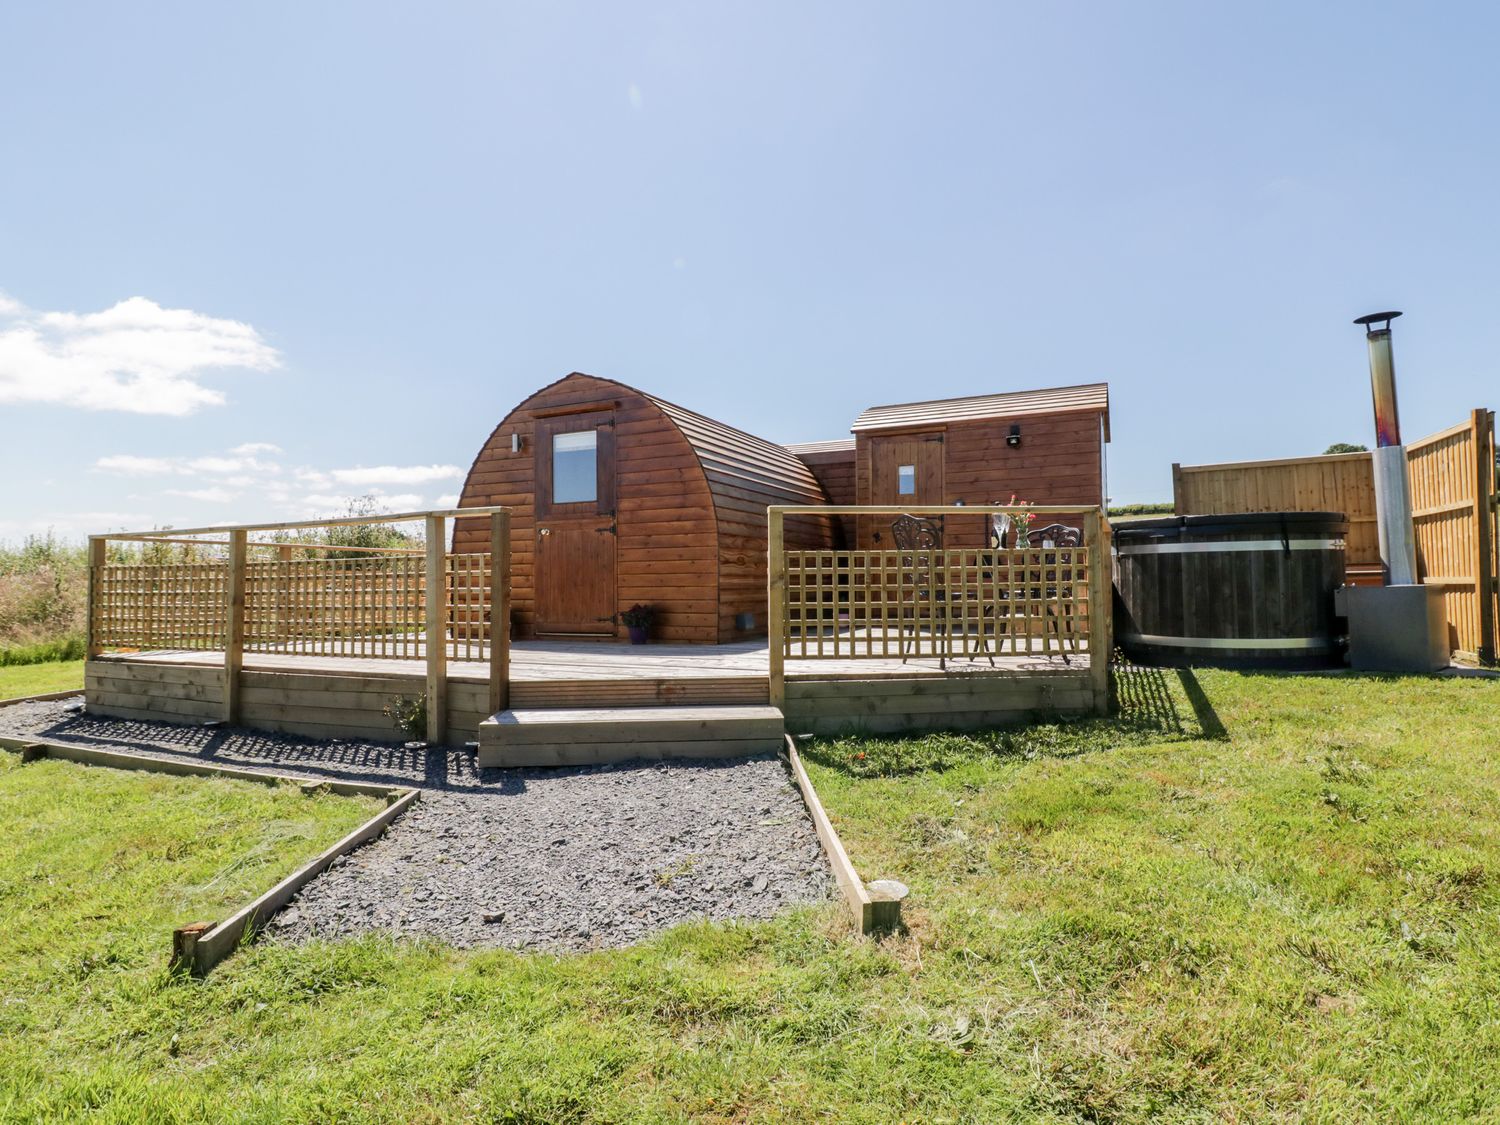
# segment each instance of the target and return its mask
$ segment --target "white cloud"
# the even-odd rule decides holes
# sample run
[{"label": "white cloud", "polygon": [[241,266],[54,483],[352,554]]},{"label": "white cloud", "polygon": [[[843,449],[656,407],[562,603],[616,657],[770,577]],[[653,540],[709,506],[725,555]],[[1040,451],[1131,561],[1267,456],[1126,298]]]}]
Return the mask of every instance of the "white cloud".
[{"label": "white cloud", "polygon": [[207,372],[229,368],[264,371],[279,367],[281,357],[249,324],[182,309],[167,309],[144,297],[130,297],[98,313],[48,312],[31,309],[0,293],[0,402],[27,402],[148,414],[181,415],[226,402],[223,392],[199,383]]},{"label": "white cloud", "polygon": [[643,108],[644,102],[644,96],[642,90],[635,82],[630,82],[627,88],[627,95],[629,103],[632,109],[639,112]]},{"label": "white cloud", "polygon": [[[370,495],[379,509],[390,512],[420,510],[429,505],[424,495],[408,489],[433,482],[461,479],[465,472],[458,466],[438,464],[402,466],[390,465],[324,470],[304,465],[287,464],[282,450],[269,442],[248,442],[233,446],[224,454],[149,456],[120,453],[96,458],[93,471],[130,478],[160,478],[163,488],[149,495],[131,494],[130,501],[146,505],[169,498],[207,503],[253,505],[253,512],[237,512],[238,517],[259,519],[319,517],[343,514],[356,498]],[[458,505],[458,494],[438,496],[430,506],[449,509]]]},{"label": "white cloud", "polygon": [[180,472],[179,464],[173,459],[122,454],[102,457],[96,460],[94,468],[99,471],[130,475],[159,475]]},{"label": "white cloud", "polygon": [[458,465],[435,465],[362,467],[332,470],[329,475],[338,483],[359,486],[390,484],[412,485],[462,477],[465,473]]},{"label": "white cloud", "polygon": [[243,474],[257,474],[263,476],[275,476],[283,471],[279,464],[250,456],[157,457],[148,457],[126,454],[117,454],[98,458],[93,466],[97,471],[130,475],[157,475],[172,474],[192,476],[205,474],[209,475],[242,474],[234,479],[236,483],[247,485],[250,479]]},{"label": "white cloud", "polygon": [[189,489],[185,490],[169,489],[164,491],[164,495],[186,498],[211,503],[226,503],[239,497],[239,492],[220,487],[212,486],[199,489]]},{"label": "white cloud", "polygon": [[65,513],[28,520],[0,519],[0,539],[51,532],[61,536],[81,536],[108,531],[140,530],[161,526],[168,522],[157,516],[125,511],[100,511]]},{"label": "white cloud", "polygon": [[[345,511],[353,497],[347,494],[327,493],[310,493],[301,498],[301,508],[303,513],[313,518],[338,515]],[[385,493],[377,490],[363,495],[372,496],[377,511],[390,513],[422,509],[424,505],[424,496],[413,493]]]}]

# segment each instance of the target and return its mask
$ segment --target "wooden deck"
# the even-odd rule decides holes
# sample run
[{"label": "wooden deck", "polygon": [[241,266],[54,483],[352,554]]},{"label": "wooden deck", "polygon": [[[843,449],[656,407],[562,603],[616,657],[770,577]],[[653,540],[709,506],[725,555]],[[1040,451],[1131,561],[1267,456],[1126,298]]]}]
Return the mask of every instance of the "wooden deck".
[{"label": "wooden deck", "polygon": [[[951,661],[942,669],[934,658],[789,660],[786,665],[785,725],[793,732],[883,731],[1000,725],[1042,716],[1088,713],[1097,706],[1086,653],[1070,659],[1012,656]],[[511,647],[510,710],[764,707],[769,701],[768,653],[764,640],[721,645],[625,645],[603,642],[525,641]],[[421,696],[426,682],[423,661],[246,653],[240,674],[245,726],[322,737],[396,738],[391,722],[380,711],[395,696]],[[211,721],[222,717],[224,654],[210,649],[105,654],[87,662],[89,709],[126,718]],[[450,665],[447,716],[453,742],[476,740],[488,713],[488,664],[456,661]]]},{"label": "wooden deck", "polygon": [[[768,679],[768,651],[764,639],[719,645],[687,644],[656,644],[633,646],[597,641],[517,641],[511,645],[511,684],[598,681],[739,679]],[[1087,653],[1071,654],[1068,663],[1059,656],[998,655],[992,667],[988,658],[949,660],[945,670],[934,657],[915,657],[905,663],[898,659],[786,659],[787,679],[819,679],[1037,673],[1080,671],[1089,668]],[[425,675],[424,660],[326,656],[311,652],[288,655],[245,652],[244,669],[339,675]],[[101,661],[222,667],[223,652],[211,650],[166,650],[100,656]],[[449,680],[487,683],[487,662],[454,660],[448,663]]]}]

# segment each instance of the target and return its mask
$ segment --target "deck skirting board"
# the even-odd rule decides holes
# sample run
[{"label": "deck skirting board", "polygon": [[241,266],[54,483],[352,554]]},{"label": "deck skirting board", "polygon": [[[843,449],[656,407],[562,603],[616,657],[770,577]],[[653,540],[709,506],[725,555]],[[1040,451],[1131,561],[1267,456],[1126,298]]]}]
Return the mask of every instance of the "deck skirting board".
[{"label": "deck skirting board", "polygon": [[[820,674],[802,672],[786,677],[785,730],[826,734],[860,731],[875,733],[994,727],[1097,711],[1099,702],[1086,662],[1052,662],[1032,666],[962,667],[943,674],[930,667],[880,666],[861,671],[855,662],[837,662]],[[426,678],[416,669],[349,673],[343,668],[246,668],[239,673],[240,722],[244,727],[311,737],[401,742],[407,737],[381,712],[396,696],[423,697]],[[768,678],[741,669],[727,675],[711,651],[701,675],[690,675],[686,664],[672,677],[648,667],[630,676],[629,650],[601,651],[596,662],[614,675],[580,679],[572,665],[555,669],[559,678],[512,680],[510,707],[522,710],[766,707]],[[219,721],[223,716],[224,669],[196,654],[190,664],[118,655],[88,662],[85,671],[87,707],[92,715],[191,724]],[[479,740],[481,724],[490,718],[487,683],[451,680],[446,699],[446,740],[455,745]],[[636,725],[637,754],[665,753],[657,741],[740,741],[743,735],[728,727],[707,737],[678,732],[674,740],[651,739]],[[629,742],[617,729],[608,736]],[[632,726],[645,717],[630,715]]]},{"label": "deck skirting board", "polygon": [[821,734],[838,734],[854,732],[885,733],[945,729],[980,729],[1018,724],[1043,718],[1089,714],[1096,710],[1096,698],[1086,670],[1073,675],[1053,673],[1031,677],[1020,675],[990,678],[963,677],[946,680],[929,677],[823,681],[813,680],[787,681],[785,711],[788,731]]}]

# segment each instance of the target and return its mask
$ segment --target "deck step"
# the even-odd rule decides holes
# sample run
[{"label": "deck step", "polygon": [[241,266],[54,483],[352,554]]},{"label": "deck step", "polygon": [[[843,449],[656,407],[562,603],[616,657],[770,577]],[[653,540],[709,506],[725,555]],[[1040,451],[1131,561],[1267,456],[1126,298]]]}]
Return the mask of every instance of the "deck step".
[{"label": "deck step", "polygon": [[480,724],[478,762],[481,767],[564,766],[598,764],[636,759],[728,757],[778,751],[784,743],[784,721],[780,709],[763,705],[634,707],[575,709],[513,709],[500,712]]}]

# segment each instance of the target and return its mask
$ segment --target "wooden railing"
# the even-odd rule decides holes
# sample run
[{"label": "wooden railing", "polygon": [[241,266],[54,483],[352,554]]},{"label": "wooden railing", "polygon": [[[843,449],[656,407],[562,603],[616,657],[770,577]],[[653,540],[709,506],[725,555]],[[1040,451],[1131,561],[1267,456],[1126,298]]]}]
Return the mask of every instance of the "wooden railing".
[{"label": "wooden railing", "polygon": [[[112,650],[203,650],[224,652],[226,722],[238,720],[240,670],[246,653],[425,662],[428,740],[442,742],[449,661],[487,662],[492,713],[507,706],[509,669],[509,509],[493,507],[300,522],[153,532],[112,533],[90,538],[89,656]],[[414,549],[351,548],[334,544],[251,541],[251,532],[417,521],[425,522],[425,546]],[[178,563],[105,563],[109,541],[192,544],[200,558]],[[492,539],[488,553],[451,554],[446,551],[447,519],[489,515]]]},{"label": "wooden railing", "polygon": [[769,509],[768,618],[771,702],[779,707],[784,699],[785,664],[789,660],[935,660],[944,667],[953,660],[993,662],[998,655],[1069,656],[1085,653],[1101,699],[1106,693],[1108,654],[1111,648],[1109,529],[1099,508],[1053,507],[1027,509],[1039,523],[1066,523],[1081,530],[1080,546],[1058,546],[1040,542],[1001,548],[950,545],[901,549],[886,546],[848,549],[786,547],[784,519],[814,512],[886,520],[902,515],[988,523],[989,515],[1018,509],[979,506],[775,508]]}]

